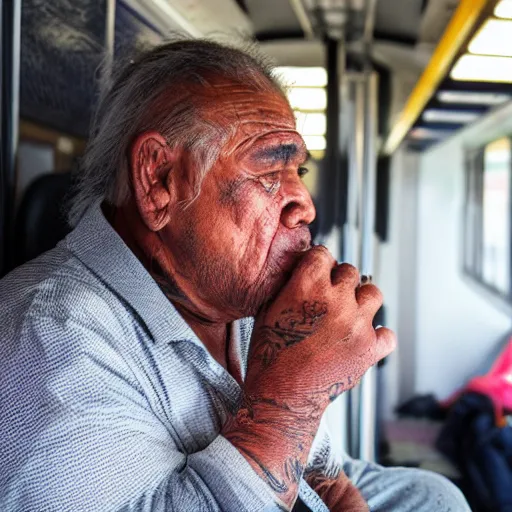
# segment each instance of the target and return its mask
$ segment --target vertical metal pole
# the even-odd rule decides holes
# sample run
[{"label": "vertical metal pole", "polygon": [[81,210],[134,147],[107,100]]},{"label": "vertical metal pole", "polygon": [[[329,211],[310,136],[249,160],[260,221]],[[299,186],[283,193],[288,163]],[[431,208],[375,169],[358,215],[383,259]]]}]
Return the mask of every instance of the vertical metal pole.
[{"label": "vertical metal pole", "polygon": [[[374,233],[376,190],[376,171],[377,107],[377,76],[368,69],[365,74],[364,117],[364,155],[363,178],[361,200],[361,232],[360,269],[363,274],[372,274],[374,266]],[[376,455],[376,425],[377,417],[376,413],[377,403],[377,367],[372,367],[363,378],[361,385],[360,418],[360,443],[359,458],[368,461],[375,461]]]},{"label": "vertical metal pole", "polygon": [[[365,0],[366,15],[363,38],[365,63],[364,72],[364,146],[363,171],[361,187],[360,221],[361,237],[359,268],[362,274],[370,275],[373,273],[375,205],[376,177],[376,150],[377,128],[377,77],[372,71],[371,53],[377,0]],[[372,367],[366,374],[360,383],[359,436],[360,441],[358,458],[369,461],[375,461],[376,453],[377,389],[377,380],[376,367]]]},{"label": "vertical metal pole", "polygon": [[343,106],[348,117],[350,126],[347,135],[347,213],[345,225],[343,227],[343,234],[344,238],[343,245],[343,261],[350,262],[354,249],[354,217],[356,214],[357,205],[356,200],[358,191],[354,189],[355,182],[354,178],[356,170],[355,165],[355,119],[354,90],[355,86],[353,80],[347,79],[347,98]]},{"label": "vertical metal pole", "polygon": [[364,153],[363,180],[361,194],[361,234],[360,257],[360,270],[362,274],[371,275],[373,271],[374,263],[374,237],[376,186],[376,145],[377,131],[376,127],[377,117],[377,77],[375,73],[368,73],[365,78],[364,85]]},{"label": "vertical metal pole", "polygon": [[1,68],[1,117],[0,182],[0,276],[8,271],[11,261],[11,255],[9,250],[13,233],[14,217],[14,204],[16,181],[16,159],[18,143],[19,119],[20,50],[21,24],[21,0],[9,0],[1,2],[1,55],[2,59]]},{"label": "vertical metal pole", "polygon": [[[337,177],[336,218],[336,223],[341,233],[343,227],[342,208],[347,208],[347,203],[349,191],[348,186],[344,190],[341,178],[342,173],[341,164],[341,101],[342,86],[346,79],[346,43],[343,35],[338,42],[337,70],[338,80],[337,88],[338,108],[336,115],[336,119],[338,124],[337,143],[337,151],[340,159],[338,162]],[[349,424],[350,418],[350,396],[346,393],[340,396],[337,400],[335,412],[337,420],[341,428],[339,430],[339,448],[344,452],[349,452],[350,434]],[[340,239],[339,253],[336,259],[341,259],[345,251],[345,240]],[[341,197],[345,193],[345,198]]]},{"label": "vertical metal pole", "polygon": [[339,68],[339,44],[337,40],[328,39],[326,42],[326,55],[327,83],[326,92],[327,96],[326,123],[326,160],[328,173],[334,186],[331,190],[329,199],[332,201],[332,208],[330,212],[333,221],[332,223],[335,227],[339,222],[339,199],[341,191],[340,188],[340,122],[339,118],[340,108],[340,91]]},{"label": "vertical metal pole", "polygon": [[111,76],[113,67],[115,48],[115,24],[116,0],[105,0],[105,6],[106,10],[105,23],[104,44],[105,50],[105,57],[102,69],[103,74],[102,79],[103,81],[109,83]]},{"label": "vertical metal pole", "polygon": [[[343,194],[341,178],[340,127],[340,115],[341,111],[340,102],[342,77],[345,65],[345,46],[343,41],[326,40],[326,67],[328,75],[327,94],[327,135],[326,168],[331,186],[326,191],[326,201],[330,203],[329,218],[330,230],[341,231],[341,206],[343,202]],[[328,425],[332,425],[330,434],[333,445],[345,452],[348,450],[348,437],[349,433],[347,428],[349,420],[348,401],[348,396],[344,393],[329,408],[327,416]],[[334,257],[339,260],[342,256],[342,248],[343,244],[338,241],[336,247],[332,247]]]},{"label": "vertical metal pole", "polygon": [[[354,74],[350,76],[350,93],[351,123],[348,152],[349,163],[348,170],[348,186],[347,221],[345,227],[345,235],[344,260],[358,266],[360,261],[359,226],[361,215],[361,191],[363,176],[364,144],[364,75]],[[348,433],[348,453],[353,457],[358,457],[360,449],[360,412],[361,390],[359,386],[350,391],[347,395],[348,419],[347,423]]]}]

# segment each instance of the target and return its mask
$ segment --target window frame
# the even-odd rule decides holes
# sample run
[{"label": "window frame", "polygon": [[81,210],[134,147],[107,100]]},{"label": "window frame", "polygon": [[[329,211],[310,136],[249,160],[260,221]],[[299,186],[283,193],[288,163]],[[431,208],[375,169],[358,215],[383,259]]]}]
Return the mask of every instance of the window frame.
[{"label": "window frame", "polygon": [[[475,148],[467,148],[464,155],[464,186],[462,264],[463,273],[494,296],[512,306],[512,135],[505,135],[489,141],[485,144]],[[485,280],[483,276],[484,232],[483,222],[484,218],[483,204],[484,196],[485,152],[488,146],[496,141],[505,138],[509,140],[511,156],[509,162],[509,178],[508,182],[509,190],[508,216],[509,220],[509,236],[508,240],[509,252],[509,258],[508,265],[509,273],[508,294],[504,292]]]}]

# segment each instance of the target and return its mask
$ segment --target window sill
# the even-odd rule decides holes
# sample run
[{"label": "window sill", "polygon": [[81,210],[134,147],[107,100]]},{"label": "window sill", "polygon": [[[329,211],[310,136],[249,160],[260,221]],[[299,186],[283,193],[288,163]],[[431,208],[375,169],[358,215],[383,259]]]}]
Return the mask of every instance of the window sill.
[{"label": "window sill", "polygon": [[483,283],[471,275],[463,271],[463,281],[476,293],[486,298],[495,308],[504,313],[512,316],[512,304],[509,299],[491,287]]}]

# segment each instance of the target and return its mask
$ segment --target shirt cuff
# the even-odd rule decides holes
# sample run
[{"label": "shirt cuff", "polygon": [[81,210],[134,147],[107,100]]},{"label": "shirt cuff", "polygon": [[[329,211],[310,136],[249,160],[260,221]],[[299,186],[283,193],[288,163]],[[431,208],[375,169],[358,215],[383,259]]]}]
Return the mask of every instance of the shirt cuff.
[{"label": "shirt cuff", "polygon": [[188,456],[187,460],[188,464],[203,480],[214,496],[223,511],[248,511],[262,510],[266,512],[270,512],[286,510],[266,483],[261,479],[242,455],[227,439],[219,435],[214,441],[203,450]]},{"label": "shirt cuff", "polygon": [[307,506],[314,512],[329,512],[329,510],[325,504],[321,499],[318,494],[314,491],[304,479],[301,479],[299,487],[299,496],[306,506]]}]

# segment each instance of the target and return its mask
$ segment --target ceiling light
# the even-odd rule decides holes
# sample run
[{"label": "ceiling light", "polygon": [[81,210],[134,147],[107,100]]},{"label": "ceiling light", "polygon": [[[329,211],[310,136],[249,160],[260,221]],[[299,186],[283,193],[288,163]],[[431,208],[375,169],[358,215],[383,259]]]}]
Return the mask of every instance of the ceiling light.
[{"label": "ceiling light", "polygon": [[327,101],[325,89],[319,88],[300,88],[293,88],[288,91],[288,98],[292,107],[292,108],[305,111],[312,110],[325,110]]},{"label": "ceiling light", "polygon": [[297,130],[303,135],[325,135],[326,131],[326,117],[324,113],[311,113],[306,112],[296,111],[295,114],[297,125]]},{"label": "ceiling light", "polygon": [[510,99],[510,95],[502,93],[482,92],[460,91],[441,91],[437,94],[437,98],[440,102],[447,103],[481,105],[497,105],[505,102]]},{"label": "ceiling light", "polygon": [[428,109],[423,113],[422,117],[424,121],[429,122],[449,123],[460,124],[464,124],[469,123],[477,119],[481,114],[476,112],[460,111],[451,110],[433,109]]},{"label": "ceiling light", "polygon": [[275,69],[285,84],[286,86],[305,87],[323,87],[327,85],[327,73],[324,67],[279,67]]},{"label": "ceiling light", "polygon": [[452,79],[466,81],[491,82],[512,82],[512,58],[474,55],[465,54],[461,56],[453,68],[450,75]]},{"label": "ceiling light", "polygon": [[504,56],[512,56],[512,20],[508,20],[488,19],[481,27],[471,41],[468,48],[469,52],[473,54]]},{"label": "ceiling light", "polygon": [[304,141],[308,150],[325,150],[326,146],[326,140],[324,136],[316,136],[306,135],[304,136],[303,137]]},{"label": "ceiling light", "polygon": [[417,127],[410,131],[409,137],[415,140],[438,140],[443,139],[451,135],[453,131],[441,130],[434,130],[426,128],[421,127]]},{"label": "ceiling light", "polygon": [[497,5],[494,12],[495,16],[499,17],[500,18],[507,18],[512,19],[512,0],[501,0]]}]

